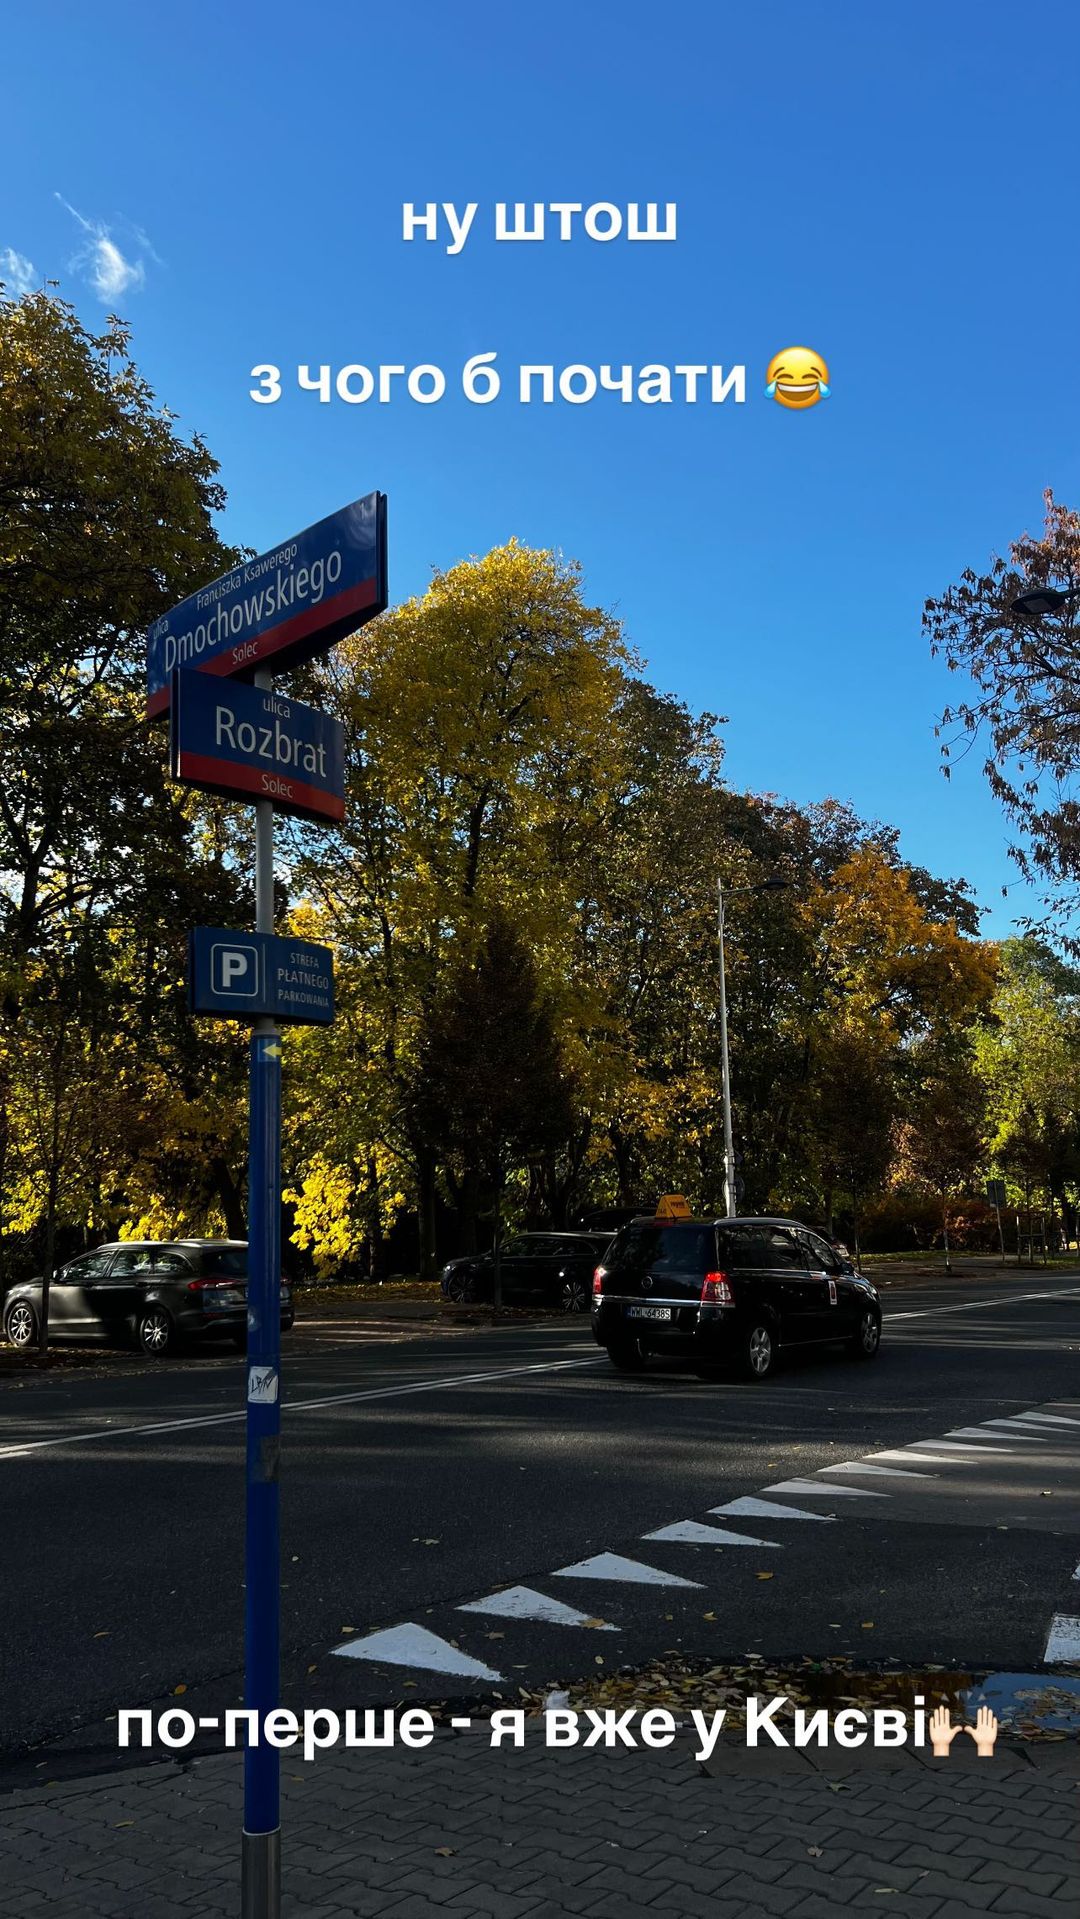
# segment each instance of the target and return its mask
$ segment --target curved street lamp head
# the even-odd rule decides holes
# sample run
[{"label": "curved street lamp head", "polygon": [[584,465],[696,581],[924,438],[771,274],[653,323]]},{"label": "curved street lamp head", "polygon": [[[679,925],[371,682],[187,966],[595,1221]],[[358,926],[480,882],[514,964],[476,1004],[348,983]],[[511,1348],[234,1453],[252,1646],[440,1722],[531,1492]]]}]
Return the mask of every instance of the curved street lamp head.
[{"label": "curved street lamp head", "polygon": [[1065,590],[1049,586],[1027,589],[1015,597],[1011,604],[1011,610],[1024,618],[1035,619],[1063,610],[1073,600],[1080,596],[1077,590]]}]

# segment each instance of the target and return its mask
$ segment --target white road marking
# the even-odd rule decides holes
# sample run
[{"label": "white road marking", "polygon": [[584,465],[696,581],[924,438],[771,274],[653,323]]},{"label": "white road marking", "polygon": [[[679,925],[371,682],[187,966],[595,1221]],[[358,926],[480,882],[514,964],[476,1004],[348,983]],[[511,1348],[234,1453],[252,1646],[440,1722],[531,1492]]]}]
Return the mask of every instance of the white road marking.
[{"label": "white road marking", "polygon": [[547,1595],[524,1586],[515,1586],[482,1599],[460,1605],[457,1610],[505,1618],[534,1620],[568,1626],[588,1627],[595,1630],[616,1631],[618,1627],[595,1618]]},{"label": "white road marking", "polygon": [[1080,1581],[1080,1564],[1078,1564],[1072,1576],[1075,1581]]},{"label": "white road marking", "polygon": [[893,1321],[915,1319],[996,1307],[1006,1307],[1025,1302],[1080,1298],[1080,1289],[1062,1289],[1057,1291],[1039,1292],[1008,1296],[1001,1295],[991,1298],[926,1309],[911,1309],[901,1312],[887,1312],[884,1317],[886,1327]]},{"label": "white road marking", "polygon": [[914,1449],[916,1456],[925,1456],[921,1449],[925,1447],[937,1447],[944,1454],[958,1454],[966,1456],[999,1455],[1005,1457],[1016,1457],[1014,1448],[988,1444],[956,1441],[945,1438],[910,1441],[908,1450]]},{"label": "white road marking", "polygon": [[[535,1363],[490,1371],[331,1395],[304,1400],[284,1400],[284,1415],[341,1405],[370,1402],[405,1395],[443,1390],[521,1375],[550,1372],[605,1362],[607,1354],[595,1354],[582,1347],[583,1358]],[[246,1417],[246,1408],[240,1410],[142,1425],[118,1424],[53,1438],[24,1442],[0,1448],[0,1459],[19,1457],[42,1450],[106,1439],[120,1439],[243,1422]]]},{"label": "white road marking", "polygon": [[895,1467],[885,1467],[860,1461],[851,1461],[818,1469],[821,1473],[853,1475],[870,1475],[897,1478],[932,1480],[937,1478],[936,1474],[921,1473]]},{"label": "white road marking", "polygon": [[603,1552],[582,1561],[559,1569],[551,1576],[590,1579],[613,1582],[635,1583],[700,1589],[701,1582],[692,1581],[611,1552]]},{"label": "white road marking", "polygon": [[873,1491],[862,1487],[848,1487],[831,1484],[825,1487],[819,1486],[815,1480],[797,1478],[775,1483],[764,1488],[763,1492],[770,1495],[778,1493],[793,1494],[835,1495],[862,1498],[871,1497],[887,1499],[890,1495]]},{"label": "white road marking", "polygon": [[360,1640],[350,1640],[330,1650],[336,1655],[439,1672],[494,1682],[502,1682],[501,1674],[462,1652],[448,1641],[439,1637],[420,1625],[411,1622],[376,1632]]},{"label": "white road marking", "polygon": [[717,1515],[724,1515],[786,1519],[805,1521],[828,1522],[834,1517],[752,1497],[742,1497],[708,1510]]},{"label": "white road marking", "polygon": [[[961,1448],[952,1453],[932,1453],[909,1449],[888,1450],[868,1455],[871,1460],[902,1460],[910,1464],[916,1461],[922,1461],[929,1464],[944,1464],[975,1463],[970,1450]],[[978,1450],[989,1452],[988,1448]]]},{"label": "white road marking", "polygon": [[741,1546],[763,1549],[783,1549],[780,1542],[763,1540],[711,1526],[692,1520],[671,1523],[643,1536],[646,1541]]},{"label": "white road marking", "polygon": [[1028,1416],[1018,1416],[1011,1418],[999,1418],[983,1422],[983,1428],[990,1437],[1003,1437],[1008,1435],[1029,1440],[1041,1440],[1074,1438],[1078,1434],[1068,1426],[1049,1425]]},{"label": "white road marking", "polygon": [[935,1441],[934,1444],[942,1444],[952,1440],[977,1438],[980,1443],[980,1450],[990,1450],[987,1442],[1004,1438],[1010,1438],[1021,1441],[1025,1445],[1044,1443],[1053,1436],[1044,1430],[1017,1432],[1011,1427],[1006,1431],[997,1426],[991,1430],[975,1427],[949,1429],[942,1441]]},{"label": "white road marking", "polygon": [[1012,1416],[1018,1419],[1022,1419],[1027,1423],[1036,1423],[1042,1425],[1074,1427],[1080,1427],[1080,1420],[1060,1415],[1048,1414],[1035,1410]]},{"label": "white road marking", "polygon": [[1044,1663],[1069,1663],[1080,1661],[1080,1616],[1055,1613],[1051,1620],[1044,1656]]}]

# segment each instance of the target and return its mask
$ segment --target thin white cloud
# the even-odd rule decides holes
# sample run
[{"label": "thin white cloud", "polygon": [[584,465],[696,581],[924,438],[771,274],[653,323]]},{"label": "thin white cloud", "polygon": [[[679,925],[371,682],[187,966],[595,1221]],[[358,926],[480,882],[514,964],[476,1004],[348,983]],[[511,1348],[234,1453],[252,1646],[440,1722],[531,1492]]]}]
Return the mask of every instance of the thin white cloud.
[{"label": "thin white cloud", "polygon": [[[85,272],[94,291],[104,303],[113,301],[129,291],[141,289],[145,283],[145,260],[140,257],[130,257],[124,253],[107,224],[86,218],[57,192],[55,196],[73,218],[86,236],[85,242],[75,257],[73,264]],[[143,254],[156,258],[147,236],[137,229],[132,229],[135,247]]]},{"label": "thin white cloud", "polygon": [[9,294],[19,297],[32,291],[40,284],[40,277],[36,274],[32,261],[11,248],[0,249],[0,279]]}]

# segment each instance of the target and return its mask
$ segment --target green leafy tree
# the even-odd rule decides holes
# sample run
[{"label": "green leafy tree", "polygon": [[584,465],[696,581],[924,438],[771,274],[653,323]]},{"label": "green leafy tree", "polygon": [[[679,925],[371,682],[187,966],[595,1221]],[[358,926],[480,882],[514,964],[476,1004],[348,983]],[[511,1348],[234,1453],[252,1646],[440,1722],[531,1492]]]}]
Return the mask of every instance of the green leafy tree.
[{"label": "green leafy tree", "polygon": [[947,774],[956,742],[985,745],[984,771],[991,789],[1022,835],[1013,852],[1022,873],[1043,890],[1050,921],[1074,953],[1080,951],[1075,915],[1080,864],[1080,600],[1034,622],[1015,611],[1014,600],[1025,588],[1080,585],[1080,515],[1058,503],[1048,490],[1043,536],[1022,535],[980,575],[969,567],[943,594],[926,602],[924,624],[933,652],[973,687],[942,714],[944,769]]},{"label": "green leafy tree", "polygon": [[501,1304],[500,1252],[503,1199],[508,1163],[526,1161],[561,1143],[573,1126],[573,1103],[549,1005],[544,998],[535,961],[506,914],[494,914],[471,957],[463,953],[449,969],[427,1019],[413,1123],[445,1167],[458,1170],[458,1196],[469,1195],[471,1218],[482,1183],[486,1183],[494,1198],[495,1302]]}]

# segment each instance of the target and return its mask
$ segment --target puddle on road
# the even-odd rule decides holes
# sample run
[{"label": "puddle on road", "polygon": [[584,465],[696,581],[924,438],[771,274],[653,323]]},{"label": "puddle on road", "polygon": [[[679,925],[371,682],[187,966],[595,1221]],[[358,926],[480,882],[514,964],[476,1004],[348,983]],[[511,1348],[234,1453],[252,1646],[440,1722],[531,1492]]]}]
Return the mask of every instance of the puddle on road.
[{"label": "puddle on road", "polygon": [[[1003,1672],[977,1673],[937,1668],[860,1670],[839,1659],[784,1666],[761,1659],[723,1666],[671,1656],[644,1668],[616,1670],[561,1687],[571,1707],[595,1706],[714,1710],[726,1707],[731,1725],[742,1724],[746,1697],[786,1695],[788,1703],[776,1720],[779,1726],[790,1720],[795,1709],[825,1709],[831,1714],[851,1706],[867,1711],[888,1707],[912,1713],[918,1695],[929,1712],[942,1703],[960,1720],[973,1720],[979,1706],[987,1706],[996,1714],[1002,1733],[1020,1741],[1065,1741],[1080,1736],[1080,1674]],[[527,1709],[543,1710],[545,1691],[523,1696]]]},{"label": "puddle on road", "polygon": [[1055,1735],[1062,1738],[1080,1733],[1080,1677],[1010,1673],[993,1673],[973,1685],[963,1698],[970,1718],[980,1706],[988,1706],[996,1715],[1002,1730],[1022,1738]]}]

